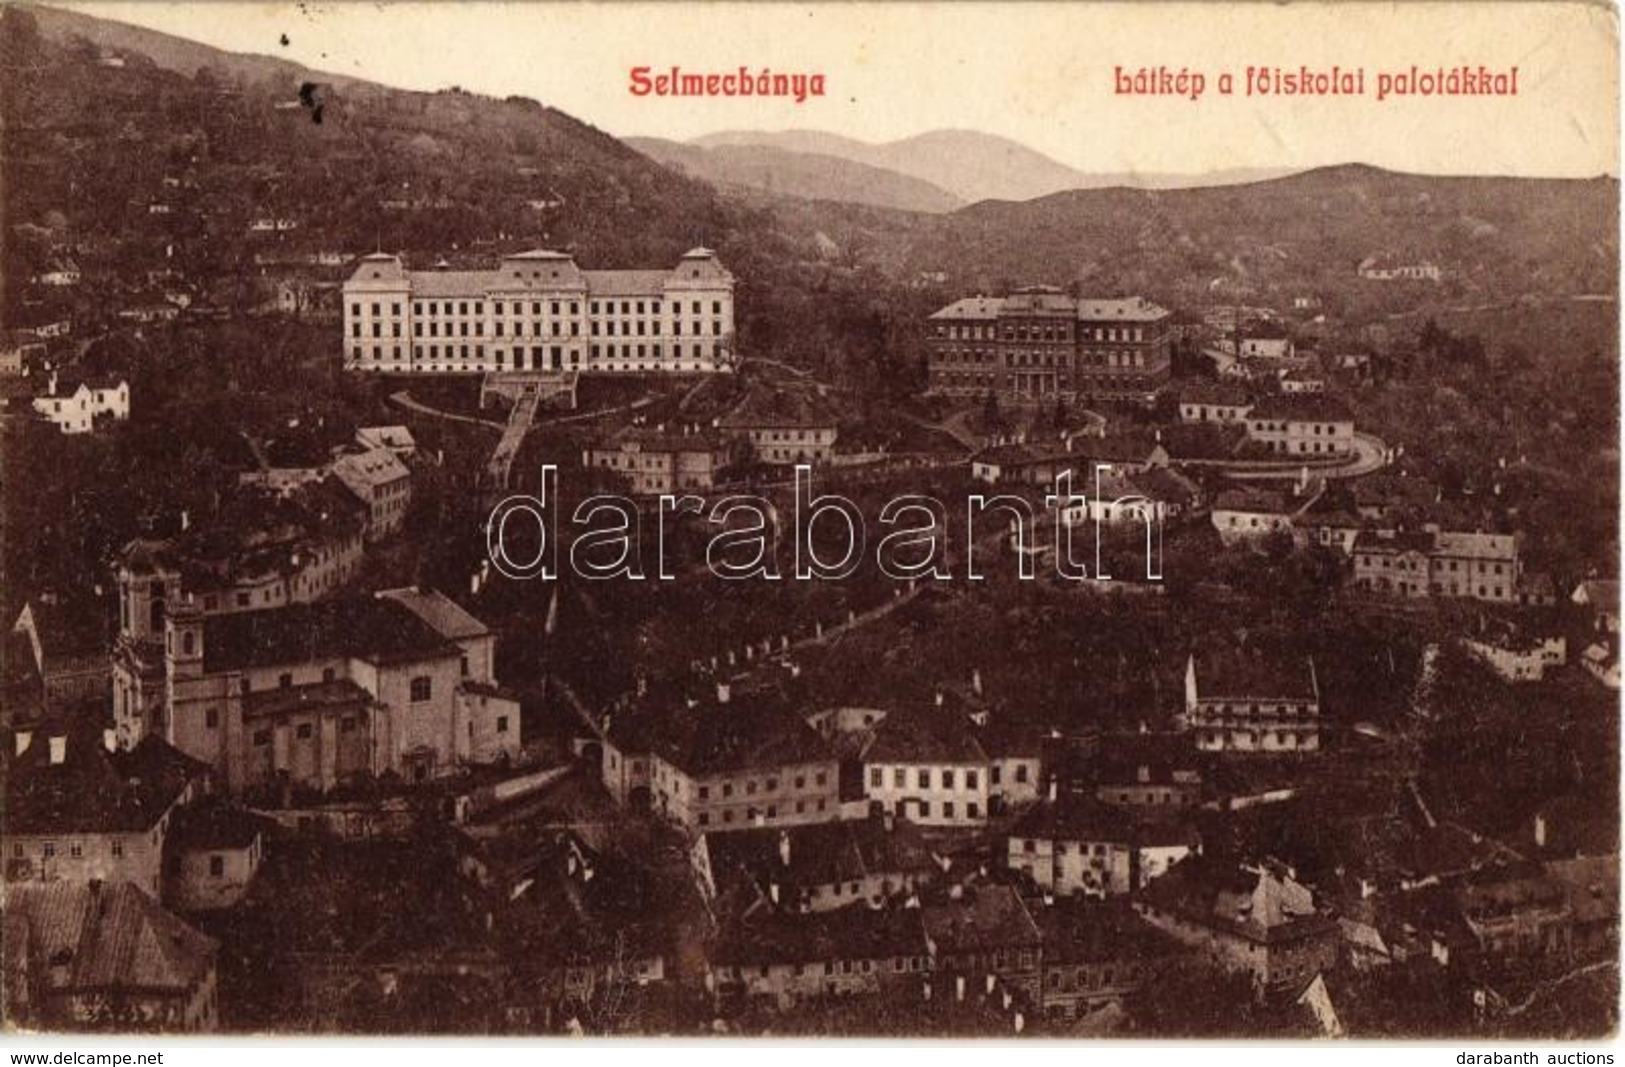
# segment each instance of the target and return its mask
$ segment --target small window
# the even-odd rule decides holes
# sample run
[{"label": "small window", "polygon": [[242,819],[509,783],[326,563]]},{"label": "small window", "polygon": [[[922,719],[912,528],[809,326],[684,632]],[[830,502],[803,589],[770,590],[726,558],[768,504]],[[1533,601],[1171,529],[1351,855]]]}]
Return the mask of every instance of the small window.
[{"label": "small window", "polygon": [[496,723],[496,732],[499,734],[506,734],[508,731],[509,720],[507,716],[498,716]]},{"label": "small window", "polygon": [[211,855],[209,859],[209,872],[211,877],[221,877],[224,873],[224,860],[222,856],[216,855]]},{"label": "small window", "polygon": [[428,676],[415,676],[410,683],[410,700],[414,703],[428,702],[432,697],[432,679]]},{"label": "small window", "polygon": [[309,723],[301,723],[296,729],[296,735],[299,740],[308,740],[312,738],[313,734],[313,726]]},{"label": "small window", "polygon": [[210,708],[205,711],[205,726],[209,729],[215,729],[219,727],[219,710],[216,708]]}]

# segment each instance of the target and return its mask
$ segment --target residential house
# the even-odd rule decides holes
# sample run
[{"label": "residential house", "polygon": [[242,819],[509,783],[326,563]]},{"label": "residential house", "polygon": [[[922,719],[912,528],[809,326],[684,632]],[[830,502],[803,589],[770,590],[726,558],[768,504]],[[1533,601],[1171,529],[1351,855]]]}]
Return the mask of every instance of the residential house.
[{"label": "residential house", "polygon": [[344,454],[335,459],[332,466],[333,475],[359,500],[368,508],[367,540],[377,541],[393,535],[401,529],[411,500],[411,472],[394,451],[386,448],[377,448],[365,452]]},{"label": "residential house", "polygon": [[1424,281],[1437,283],[1441,280],[1442,272],[1439,266],[1427,260],[1405,261],[1390,255],[1365,257],[1358,266],[1357,273],[1362,279],[1380,281]]},{"label": "residential house", "polygon": [[989,817],[1037,798],[1040,760],[1038,742],[1011,737],[1011,744],[996,744],[997,754],[990,754],[981,732],[959,709],[940,705],[930,708],[893,711],[882,720],[861,755],[864,795],[874,809],[907,818],[925,827],[972,827],[984,825]]},{"label": "residential house", "polygon": [[836,910],[858,902],[875,905],[906,896],[930,882],[938,869],[918,829],[904,819],[888,815],[864,819],[701,834],[693,849],[693,863],[702,892],[711,901],[740,890],[746,898],[764,901],[787,912]]},{"label": "residential house", "polygon": [[1243,331],[1240,340],[1239,356],[1245,360],[1286,360],[1292,358],[1294,351],[1293,340],[1284,329],[1272,323],[1264,322]]},{"label": "residential house", "polygon": [[594,1002],[594,997],[619,996],[666,981],[674,954],[673,936],[659,898],[661,887],[655,873],[633,858],[610,849],[593,847],[580,833],[562,830],[537,834],[522,828],[498,828],[493,835],[458,836],[458,863],[465,880],[465,899],[514,962],[507,977],[515,1000],[547,1010]]},{"label": "residential house", "polygon": [[1230,546],[1255,541],[1274,533],[1284,533],[1296,542],[1299,537],[1295,522],[1317,499],[1316,495],[1298,496],[1290,493],[1247,486],[1222,490],[1214,500],[1210,520],[1225,545]]},{"label": "residential house", "polygon": [[1322,458],[1347,455],[1354,450],[1355,424],[1352,412],[1340,399],[1316,393],[1270,395],[1258,401],[1247,414],[1245,420],[1249,438],[1274,454],[1292,457],[1315,457]]},{"label": "residential house", "polygon": [[1548,669],[1564,665],[1567,660],[1567,641],[1564,635],[1531,632],[1531,624],[1520,625],[1508,619],[1482,617],[1474,631],[1461,639],[1463,647],[1474,657],[1509,682],[1542,681]]},{"label": "residential house", "polygon": [[1037,901],[1027,900],[1027,907],[1039,929],[1042,942],[1042,1006],[1046,1018],[1053,1022],[1073,1020],[1129,997],[1157,974],[1159,969],[1183,950],[1178,942],[1142,919],[1125,901],[1059,901],[1047,896]]},{"label": "residential house", "polygon": [[1240,649],[1192,653],[1187,660],[1183,725],[1194,733],[1198,750],[1252,753],[1297,753],[1318,751],[1320,744],[1321,695],[1312,659],[1287,657],[1256,646]]},{"label": "residential house", "polygon": [[1181,388],[1179,396],[1179,416],[1182,422],[1203,423],[1242,424],[1251,409],[1253,401],[1246,388],[1234,382],[1222,381],[1199,381]]},{"label": "residential house", "polygon": [[218,1026],[217,971],[218,944],[163,909],[149,892],[132,882],[9,884],[5,886],[3,944],[7,1022],[20,1028],[53,1031],[148,1032],[162,1034],[211,1032]]},{"label": "residential house", "polygon": [[1135,892],[1193,850],[1197,841],[1193,828],[1174,814],[1153,818],[1136,811],[1107,804],[1086,793],[1055,794],[1032,809],[1010,829],[1007,842],[1007,866],[1029,875],[1042,890],[1061,897],[1083,896],[1103,899]]},{"label": "residential house", "polygon": [[46,704],[62,705],[78,701],[105,699],[110,677],[108,653],[114,638],[112,603],[98,596],[60,597],[54,594],[45,594],[26,601],[10,632],[23,639],[42,685]]},{"label": "residential house", "polygon": [[33,409],[65,434],[78,434],[94,432],[98,419],[127,420],[130,414],[130,390],[125,378],[107,375],[85,375],[64,371],[53,371],[49,374],[46,394],[34,397]]},{"label": "residential house", "polygon": [[0,331],[0,376],[11,377],[23,377],[34,363],[42,361],[46,353],[46,344],[19,330]]},{"label": "residential house", "polygon": [[6,815],[0,842],[5,854],[7,882],[133,883],[156,898],[164,889],[163,851],[175,815],[202,785],[205,769],[158,738],[148,738],[129,751],[112,751],[103,737],[85,729],[51,725],[33,733],[17,734],[17,753],[9,760],[6,787]]},{"label": "residential house", "polygon": [[273,824],[268,820],[216,798],[177,810],[166,843],[165,903],[179,912],[188,913],[229,908],[240,902],[247,893],[264,860],[266,839]]},{"label": "residential house", "polygon": [[770,998],[781,1009],[802,1001],[824,997],[878,995],[930,980],[932,943],[927,934],[928,913],[916,908],[875,909],[859,903],[838,909],[796,916],[770,910],[727,925],[710,953],[710,982],[722,996]]},{"label": "residential house", "polygon": [[649,758],[649,783],[654,811],[692,832],[722,831],[829,821],[840,816],[839,764],[827,742],[778,693],[760,692],[733,699],[728,684],[721,684],[713,702],[671,709],[654,730]]},{"label": "residential house", "polygon": [[1354,582],[1357,588],[1406,597],[1449,596],[1515,604],[1521,575],[1519,535],[1478,531],[1448,531],[1431,524],[1419,530],[1381,530],[1364,532],[1356,538],[1354,549]]},{"label": "residential house", "polygon": [[409,428],[403,425],[390,425],[366,426],[358,428],[355,435],[356,444],[364,450],[369,451],[382,448],[390,450],[403,460],[409,460],[416,452],[416,442]]},{"label": "residential house", "polygon": [[754,458],[762,462],[777,464],[822,464],[832,460],[838,434],[836,418],[815,410],[812,404],[794,395],[753,387],[741,402],[717,421],[717,428],[726,437],[747,441]]},{"label": "residential house", "polygon": [[648,496],[712,489],[718,474],[730,462],[730,449],[726,441],[714,433],[685,426],[681,432],[668,432],[662,427],[631,426],[623,429],[601,444],[587,449],[583,454],[583,467],[614,471],[626,478],[633,494]]},{"label": "residential house", "polygon": [[1192,854],[1151,883],[1134,907],[1147,922],[1191,947],[1211,965],[1251,977],[1260,995],[1296,988],[1336,964],[1340,934],[1336,922],[1317,911],[1311,892],[1279,866],[1244,867],[1213,857]]},{"label": "residential house", "polygon": [[994,883],[951,887],[946,899],[927,904],[922,909],[926,936],[931,947],[935,979],[943,984],[942,996],[963,1000],[968,992],[990,993],[1002,989],[1032,1006],[1041,1003],[1043,937],[1022,898],[1013,887]]}]

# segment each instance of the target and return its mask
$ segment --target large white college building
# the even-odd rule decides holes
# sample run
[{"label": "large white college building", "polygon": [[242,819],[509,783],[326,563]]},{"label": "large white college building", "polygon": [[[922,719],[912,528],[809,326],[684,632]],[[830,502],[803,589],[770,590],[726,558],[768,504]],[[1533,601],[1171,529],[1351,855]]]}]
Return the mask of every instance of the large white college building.
[{"label": "large white college building", "polygon": [[582,270],[569,253],[537,250],[506,256],[496,270],[407,270],[399,256],[380,252],[365,257],[343,288],[345,368],[390,373],[428,373],[526,371],[637,372],[709,372],[727,369],[734,330],[734,279],[710,249],[694,248],[669,270]]}]

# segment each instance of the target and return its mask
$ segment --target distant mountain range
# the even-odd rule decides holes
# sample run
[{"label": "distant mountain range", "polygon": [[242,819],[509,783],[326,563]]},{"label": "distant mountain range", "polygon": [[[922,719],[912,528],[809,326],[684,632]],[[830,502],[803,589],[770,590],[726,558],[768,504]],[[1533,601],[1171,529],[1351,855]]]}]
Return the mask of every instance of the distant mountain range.
[{"label": "distant mountain range", "polygon": [[655,138],[629,137],[624,142],[660,163],[724,189],[739,187],[804,198],[829,200],[926,213],[950,211],[966,205],[966,201],[928,181],[893,170],[862,163],[837,155],[790,150],[767,145],[721,144],[710,147]]},{"label": "distant mountain range", "polygon": [[[866,179],[854,185],[842,184],[820,198],[921,211],[942,211],[985,200],[1025,201],[1066,190],[1116,187],[1145,188],[1179,188],[1236,184],[1280,176],[1286,169],[1233,169],[1197,175],[1082,172],[1005,137],[967,130],[938,130],[878,145],[823,131],[793,130],[780,132],[726,131],[700,137],[684,144],[663,141],[647,150],[663,162],[675,161],[680,151],[691,150],[681,161],[694,176],[712,181],[711,168],[717,169],[716,180],[791,193],[813,173],[839,173],[832,162],[838,160],[868,168]],[[751,148],[750,167],[726,169],[718,152],[735,153]],[[925,183],[924,187],[881,183],[875,170]],[[911,193],[901,200],[894,194],[905,188]],[[693,154],[692,149],[707,149],[704,155]],[[641,149],[639,138],[628,141]]]}]

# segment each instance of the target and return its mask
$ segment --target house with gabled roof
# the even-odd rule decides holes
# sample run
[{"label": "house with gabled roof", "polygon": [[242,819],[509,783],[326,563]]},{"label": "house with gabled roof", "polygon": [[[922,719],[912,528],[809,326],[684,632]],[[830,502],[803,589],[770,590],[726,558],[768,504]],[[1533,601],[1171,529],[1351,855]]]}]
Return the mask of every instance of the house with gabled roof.
[{"label": "house with gabled roof", "polygon": [[1187,660],[1183,725],[1195,735],[1195,744],[1199,750],[1256,753],[1316,752],[1320,746],[1321,691],[1312,658],[1288,656],[1255,644],[1238,648],[1193,651]]},{"label": "house with gabled roof", "polygon": [[1297,987],[1336,964],[1340,934],[1336,922],[1318,910],[1311,892],[1278,865],[1240,866],[1212,856],[1191,855],[1151,882],[1134,907],[1147,922],[1191,947],[1211,965],[1251,977],[1260,995]]},{"label": "house with gabled roof", "polygon": [[210,1032],[218,1027],[217,970],[218,943],[165,910],[148,891],[130,882],[50,883],[5,886],[3,943],[6,1017],[13,1026],[51,1030],[180,1033]]}]

